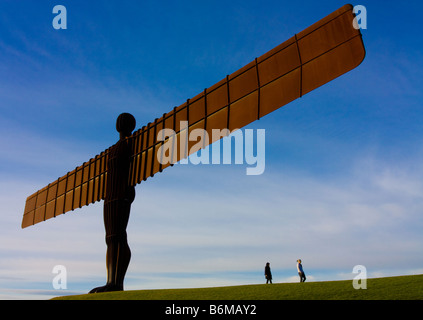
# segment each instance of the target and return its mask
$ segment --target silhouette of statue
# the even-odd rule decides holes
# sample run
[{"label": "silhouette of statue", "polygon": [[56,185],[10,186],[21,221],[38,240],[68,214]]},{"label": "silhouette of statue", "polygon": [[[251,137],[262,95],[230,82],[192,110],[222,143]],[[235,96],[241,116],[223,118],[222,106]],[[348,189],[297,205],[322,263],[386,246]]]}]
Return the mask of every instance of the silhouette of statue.
[{"label": "silhouette of statue", "polygon": [[111,147],[107,163],[108,169],[106,184],[106,194],[104,204],[104,221],[106,236],[107,251],[106,256],[107,282],[105,286],[94,288],[89,293],[113,291],[119,291],[123,290],[124,277],[131,258],[131,252],[127,240],[127,235],[126,230],[129,218],[131,204],[135,197],[135,188],[128,183],[131,151],[130,141],[129,137],[134,129],[136,124],[135,118],[130,113],[122,113],[117,119],[116,128],[120,135],[120,139],[115,145]]}]

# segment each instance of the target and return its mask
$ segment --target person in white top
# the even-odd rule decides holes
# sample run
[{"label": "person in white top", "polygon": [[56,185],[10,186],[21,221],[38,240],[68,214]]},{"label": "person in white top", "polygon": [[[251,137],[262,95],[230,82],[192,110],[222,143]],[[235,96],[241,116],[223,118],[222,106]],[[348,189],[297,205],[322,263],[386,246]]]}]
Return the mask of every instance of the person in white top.
[{"label": "person in white top", "polygon": [[302,259],[298,259],[297,262],[297,270],[300,278],[300,282],[304,282],[306,279],[306,277],[302,267],[301,260]]}]

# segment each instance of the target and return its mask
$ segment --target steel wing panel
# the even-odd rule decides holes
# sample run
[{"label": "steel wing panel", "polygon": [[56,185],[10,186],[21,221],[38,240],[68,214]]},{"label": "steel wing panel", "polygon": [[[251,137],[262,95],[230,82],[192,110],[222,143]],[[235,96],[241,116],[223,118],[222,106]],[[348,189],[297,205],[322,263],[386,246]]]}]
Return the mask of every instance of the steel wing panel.
[{"label": "steel wing panel", "polygon": [[107,161],[108,149],[82,165],[69,172],[27,198],[22,223],[22,228],[24,228],[57,216],[64,213],[104,199],[106,189]]},{"label": "steel wing panel", "polygon": [[[346,5],[314,24],[220,81],[166,114],[134,133],[134,154],[132,162],[131,184],[135,185],[143,181],[200,149],[200,145],[195,141],[186,141],[194,129],[204,129],[208,134],[209,139],[202,147],[214,142],[220,137],[213,139],[213,129],[232,131],[241,128],[353,69],[361,63],[365,56],[365,51],[361,36],[360,30],[353,27],[354,14],[352,5]],[[163,145],[169,142],[175,147],[167,153],[172,153],[171,161],[163,163]],[[156,135],[165,127],[177,133],[173,136],[160,138]],[[180,121],[187,121],[188,127],[180,128]]]}]

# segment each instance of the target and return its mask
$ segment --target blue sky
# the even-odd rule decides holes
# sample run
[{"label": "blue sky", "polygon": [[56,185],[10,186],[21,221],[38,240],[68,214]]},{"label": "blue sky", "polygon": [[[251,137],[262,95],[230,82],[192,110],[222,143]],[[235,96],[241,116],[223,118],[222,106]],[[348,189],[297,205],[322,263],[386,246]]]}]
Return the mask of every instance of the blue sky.
[{"label": "blue sky", "polygon": [[[419,14],[423,5],[418,1],[396,2],[361,1],[367,9],[367,29],[362,31],[367,57],[358,68],[246,127],[266,130],[266,171],[260,176],[245,176],[246,165],[176,165],[137,187],[128,230],[132,256],[126,279],[126,289],[193,287],[263,283],[264,264],[270,261],[275,282],[298,281],[294,262],[300,257],[309,280],[353,279],[352,269],[356,265],[365,265],[369,277],[423,273],[423,164],[422,88],[423,56],[422,28]],[[340,1],[126,1],[23,1],[1,0],[0,6],[0,198],[0,298],[46,299],[58,295],[87,292],[105,281],[105,249],[101,202],[24,230],[20,226],[26,197],[105,149],[119,139],[114,128],[116,117],[122,112],[130,112],[136,117],[138,128],[195,95],[343,5]],[[67,30],[54,30],[52,8],[59,3],[67,8]],[[52,287],[54,265],[65,265],[68,290],[58,291]]]}]

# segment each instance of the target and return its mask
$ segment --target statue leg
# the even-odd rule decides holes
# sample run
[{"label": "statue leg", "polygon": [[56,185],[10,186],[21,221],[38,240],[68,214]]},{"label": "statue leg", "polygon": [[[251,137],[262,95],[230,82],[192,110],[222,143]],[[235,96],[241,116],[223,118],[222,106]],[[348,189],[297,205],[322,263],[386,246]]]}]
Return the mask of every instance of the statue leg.
[{"label": "statue leg", "polygon": [[108,236],[106,239],[107,249],[106,257],[107,277],[107,282],[106,286],[109,286],[110,291],[118,291],[123,290],[124,279],[130,260],[131,256],[131,252],[129,246],[127,242],[127,236],[125,231],[124,233],[115,235]]},{"label": "statue leg", "polygon": [[126,200],[115,200],[104,203],[104,220],[106,232],[106,239],[107,251],[106,256],[107,282],[105,286],[95,288],[89,292],[91,293],[113,291],[119,291],[123,290],[124,279],[131,257],[131,252],[127,240],[126,228],[129,218],[131,202]]}]

